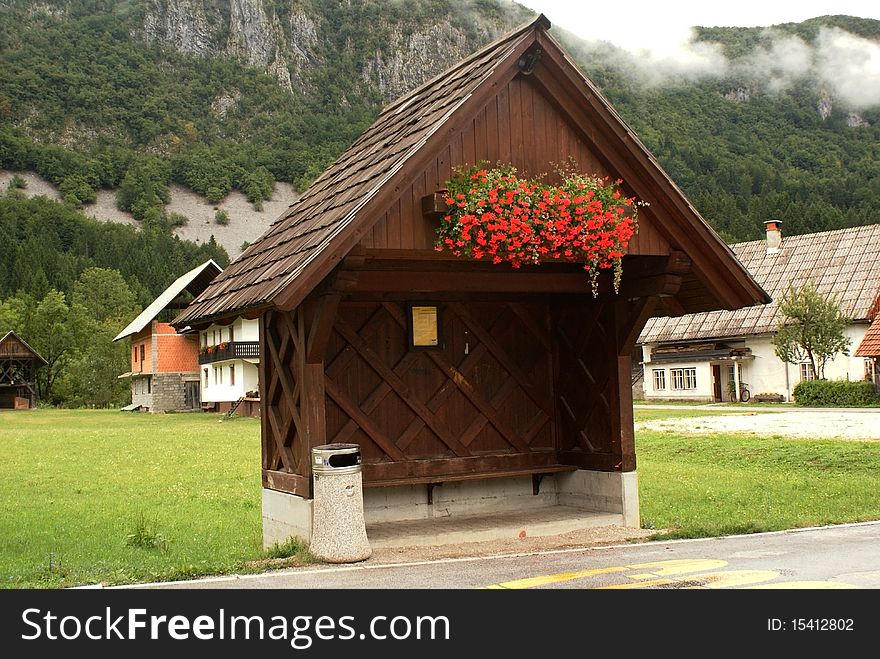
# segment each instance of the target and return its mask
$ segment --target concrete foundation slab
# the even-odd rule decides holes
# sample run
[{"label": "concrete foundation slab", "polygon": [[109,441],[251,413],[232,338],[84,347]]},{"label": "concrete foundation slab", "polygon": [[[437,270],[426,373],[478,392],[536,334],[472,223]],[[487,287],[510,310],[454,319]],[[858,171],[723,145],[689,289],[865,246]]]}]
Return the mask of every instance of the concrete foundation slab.
[{"label": "concrete foundation slab", "polygon": [[287,493],[264,488],[262,492],[263,532],[263,545],[267,548],[275,544],[282,544],[292,537],[297,537],[307,542],[311,540],[313,512],[313,500],[304,498]]},{"label": "concrete foundation slab", "polygon": [[378,523],[367,526],[367,534],[374,549],[382,548],[416,546],[433,546],[497,540],[556,535],[598,526],[623,525],[623,516],[619,514],[594,512],[566,506],[555,505],[526,511],[511,511]]},{"label": "concrete foundation slab", "polygon": [[[554,535],[589,527],[611,524],[639,528],[637,473],[578,471],[546,476],[541,482],[539,495],[533,494],[531,477],[452,482],[432,488],[433,504],[428,504],[427,485],[386,488],[367,488],[363,490],[365,518],[369,542],[375,547],[401,546],[405,544],[439,544],[511,538],[524,529],[528,535]],[[295,535],[308,542],[312,536],[313,502],[291,494],[263,489],[263,539],[266,547]]]}]

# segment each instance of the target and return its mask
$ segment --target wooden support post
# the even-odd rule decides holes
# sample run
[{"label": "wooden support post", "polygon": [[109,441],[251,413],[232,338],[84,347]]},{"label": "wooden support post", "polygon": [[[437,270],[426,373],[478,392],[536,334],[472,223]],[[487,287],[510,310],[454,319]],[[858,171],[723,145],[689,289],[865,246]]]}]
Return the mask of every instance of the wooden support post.
[{"label": "wooden support post", "polygon": [[639,333],[656,305],[657,297],[635,299],[634,301],[619,301],[614,306],[613,318],[617,341],[616,354],[610,357],[614,360],[613,369],[615,383],[613,395],[612,415],[617,417],[616,422],[612,424],[614,431],[612,450],[615,460],[614,470],[623,472],[635,470],[636,463],[634,437],[634,428],[631,373],[632,369],[632,350]]},{"label": "wooden support post", "polygon": [[321,295],[311,306],[309,322],[306,360],[307,364],[323,364],[324,356],[328,342],[331,336],[334,322],[336,318],[338,307],[342,297],[340,294]]},{"label": "wooden support post", "polygon": [[631,355],[617,355],[617,383],[620,421],[619,432],[619,452],[620,458],[619,467],[615,464],[615,469],[623,472],[634,471],[636,466],[634,435],[633,403],[632,398],[631,372],[632,366]]},{"label": "wooden support post", "polygon": [[[269,379],[269,370],[271,366],[267,357],[269,353],[267,342],[268,338],[267,319],[272,312],[268,312],[259,317],[259,335],[260,353],[263,357],[259,363],[258,369],[259,387],[261,402],[261,447],[262,469],[269,469],[269,454],[270,448],[273,444],[273,439],[268,435],[271,431],[268,421],[267,412],[269,404],[267,386]],[[201,372],[198,377],[202,378]]]}]

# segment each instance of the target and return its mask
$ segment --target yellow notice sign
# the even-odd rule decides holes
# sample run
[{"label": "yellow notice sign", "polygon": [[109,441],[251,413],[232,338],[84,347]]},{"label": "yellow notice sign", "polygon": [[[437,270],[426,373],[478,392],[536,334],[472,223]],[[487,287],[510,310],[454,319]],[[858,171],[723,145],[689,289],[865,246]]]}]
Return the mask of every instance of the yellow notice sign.
[{"label": "yellow notice sign", "polygon": [[438,329],[438,308],[435,306],[412,306],[411,313],[413,344],[414,347],[430,347],[437,346],[439,342]]}]

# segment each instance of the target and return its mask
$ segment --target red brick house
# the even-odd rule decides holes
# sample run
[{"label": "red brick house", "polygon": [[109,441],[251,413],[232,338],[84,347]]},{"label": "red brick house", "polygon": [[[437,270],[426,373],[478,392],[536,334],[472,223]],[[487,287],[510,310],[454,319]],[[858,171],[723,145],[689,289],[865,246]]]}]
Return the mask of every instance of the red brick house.
[{"label": "red brick house", "polygon": [[199,338],[196,332],[177,332],[167,321],[193,298],[203,291],[214,277],[222,271],[212,259],[178,278],[151,304],[114,338],[114,342],[131,337],[131,370],[119,376],[131,382],[132,403],[124,409],[156,412],[200,408]]}]

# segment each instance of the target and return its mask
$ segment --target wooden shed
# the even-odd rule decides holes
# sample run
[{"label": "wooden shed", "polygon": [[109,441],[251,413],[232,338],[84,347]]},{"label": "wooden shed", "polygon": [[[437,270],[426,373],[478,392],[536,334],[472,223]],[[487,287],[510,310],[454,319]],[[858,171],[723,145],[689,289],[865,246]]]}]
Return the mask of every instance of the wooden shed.
[{"label": "wooden shed", "polygon": [[[739,308],[769,300],[605,99],[548,34],[549,22],[542,16],[493,43],[388,106],[369,129],[255,242],[173,321],[177,326],[205,324],[234,314],[260,318],[264,540],[269,543],[292,534],[309,537],[312,489],[310,448],[332,442],[355,442],[362,447],[367,522],[557,503],[619,513],[626,524],[639,525],[631,397],[631,357],[636,337],[650,315]],[[571,158],[581,171],[624,179],[625,192],[651,204],[640,211],[639,232],[627,250],[619,295],[604,274],[595,299],[582,264],[552,263],[518,269],[434,252],[436,194],[457,168],[483,161],[509,163],[525,174],[538,175]],[[436,323],[436,346],[420,349],[413,334]]]},{"label": "wooden shed", "polygon": [[35,351],[13,331],[8,331],[0,340],[0,409],[29,409],[34,407],[37,399],[36,386],[36,373],[37,369],[47,364],[46,360]]}]

